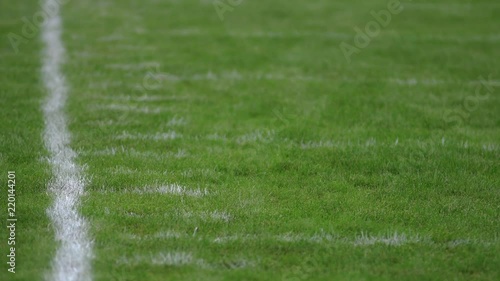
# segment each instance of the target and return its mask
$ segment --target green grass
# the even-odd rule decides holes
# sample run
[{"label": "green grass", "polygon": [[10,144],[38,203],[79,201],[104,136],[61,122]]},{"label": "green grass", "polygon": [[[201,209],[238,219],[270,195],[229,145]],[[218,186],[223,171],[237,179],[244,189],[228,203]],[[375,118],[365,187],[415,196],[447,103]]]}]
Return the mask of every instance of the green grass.
[{"label": "green grass", "polygon": [[[40,280],[49,268],[51,259],[54,253],[55,247],[53,231],[45,214],[45,210],[50,203],[50,199],[46,192],[45,184],[48,180],[48,165],[44,159],[46,155],[42,140],[43,123],[40,106],[44,94],[39,80],[40,66],[40,45],[38,40],[30,40],[20,46],[20,52],[15,55],[6,36],[10,32],[21,34],[22,25],[19,21],[21,17],[32,14],[36,11],[38,1],[23,1],[0,4],[0,32],[2,39],[0,46],[0,103],[2,107],[0,111],[0,175],[2,186],[0,194],[1,209],[0,216],[2,223],[0,248],[1,260],[0,280]],[[16,274],[8,273],[7,256],[12,245],[7,245],[9,234],[7,227],[7,188],[8,170],[16,172],[16,231]]]},{"label": "green grass", "polygon": [[[69,2],[63,9],[64,41],[68,55],[64,70],[71,90],[67,109],[73,145],[89,180],[81,212],[90,221],[94,247],[93,274],[96,280],[495,280],[499,279],[500,129],[498,84],[500,60],[498,30],[500,5],[494,1],[403,2],[406,8],[348,64],[338,46],[343,41],[353,44],[354,26],[364,27],[372,18],[369,11],[385,9],[387,1],[245,1],[219,20],[211,1],[103,1]],[[19,280],[41,280],[53,254],[54,242],[44,211],[50,201],[44,190],[47,179],[47,165],[39,159],[46,154],[41,141],[43,122],[39,107],[43,94],[39,80],[39,43],[34,39],[15,57],[7,45],[2,47],[1,95],[9,104],[1,114],[0,172],[15,169],[21,186],[24,179],[25,191],[19,192],[20,212],[27,214],[18,233],[27,237],[22,247],[44,250],[42,255],[26,254],[19,266]],[[457,124],[446,122],[448,112],[456,112],[474,95],[480,77],[491,77],[493,89]],[[5,7],[13,20],[36,11],[36,1]],[[182,194],[157,192],[159,188],[175,184],[185,188]],[[158,80],[152,89],[143,83],[152,70]],[[0,26],[6,33],[21,27],[8,21]]]}]

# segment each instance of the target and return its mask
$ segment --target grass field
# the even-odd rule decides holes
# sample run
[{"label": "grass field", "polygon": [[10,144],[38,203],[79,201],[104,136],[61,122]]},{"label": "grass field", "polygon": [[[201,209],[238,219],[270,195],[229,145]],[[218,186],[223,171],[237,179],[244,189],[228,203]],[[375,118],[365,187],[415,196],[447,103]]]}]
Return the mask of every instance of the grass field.
[{"label": "grass field", "polygon": [[[400,9],[363,48],[356,44],[357,27],[363,30],[374,18],[370,11],[386,11],[390,0],[289,1],[133,0],[66,1],[60,12],[66,56],[62,71],[68,84],[68,97],[64,110],[77,162],[86,178],[85,195],[80,199],[79,212],[89,222],[89,234],[93,242],[91,280],[500,280],[500,2],[492,0],[470,1],[401,1]],[[16,171],[16,274],[8,272],[8,228],[1,228],[1,280],[52,280],[49,273],[58,247],[52,222],[46,212],[54,199],[46,187],[53,175],[43,139],[45,119],[41,107],[47,94],[41,77],[44,45],[38,30],[14,49],[7,34],[23,35],[23,17],[30,19],[42,8],[37,0],[0,2],[0,101],[0,175],[2,179],[0,220],[7,221],[7,171]],[[340,46],[343,42],[358,49],[347,58]]]}]

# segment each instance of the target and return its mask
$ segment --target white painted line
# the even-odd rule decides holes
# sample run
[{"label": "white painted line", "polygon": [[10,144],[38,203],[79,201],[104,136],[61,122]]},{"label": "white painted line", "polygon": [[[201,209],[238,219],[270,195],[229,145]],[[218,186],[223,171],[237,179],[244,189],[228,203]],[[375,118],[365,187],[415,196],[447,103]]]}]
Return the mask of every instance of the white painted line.
[{"label": "white painted line", "polygon": [[209,195],[209,192],[207,188],[203,188],[190,189],[175,183],[174,184],[170,184],[153,187],[134,188],[131,193],[144,194],[154,194],[152,193],[164,194],[183,195],[195,197],[200,197]]},{"label": "white painted line", "polygon": [[[116,265],[135,266],[139,265],[160,266],[172,266],[177,267],[190,266],[194,266],[205,269],[215,269],[217,264],[210,264],[203,259],[195,258],[192,253],[186,252],[160,252],[156,254],[151,253],[147,254],[136,254],[133,256],[123,256],[116,261]],[[248,262],[243,265],[252,263]],[[232,269],[237,267],[233,267]]]},{"label": "white painted line", "polygon": [[173,182],[172,184],[167,184],[151,186],[140,187],[132,188],[125,188],[118,190],[111,188],[104,188],[96,191],[102,194],[125,193],[130,193],[142,195],[145,194],[168,194],[184,196],[197,197],[203,197],[212,194],[207,188],[195,188],[191,189]]},{"label": "white painted line", "polygon": [[383,245],[391,247],[396,247],[414,244],[419,245],[442,246],[456,247],[469,245],[489,247],[498,244],[498,239],[493,240],[465,239],[458,239],[446,242],[441,242],[433,241],[431,237],[427,236],[423,236],[416,234],[409,234],[396,232],[383,234],[379,234],[375,235],[362,232],[354,237],[343,236],[332,233],[319,232],[314,234],[296,233],[287,233],[276,235],[260,235],[245,234],[225,236],[219,236],[212,240],[213,243],[221,244],[237,242],[242,243],[257,241],[284,242],[287,243],[312,243],[324,245],[348,245],[356,247],[370,247],[376,245]]},{"label": "white painted line", "polygon": [[210,263],[202,258],[196,258],[191,252],[160,252],[155,254],[151,253],[147,254],[136,254],[132,256],[121,256],[116,262],[117,265],[134,266],[140,265],[159,266],[172,266],[179,267],[188,266],[206,269],[218,269],[235,270],[244,268],[255,267],[258,262],[241,258],[237,258],[230,260],[226,260],[214,263]]},{"label": "white painted line", "polygon": [[43,5],[43,10],[53,10],[54,14],[46,19],[42,26],[41,38],[44,46],[43,57],[42,76],[48,95],[43,108],[45,123],[44,139],[46,147],[50,154],[50,161],[53,177],[48,184],[48,189],[54,199],[53,205],[46,211],[54,226],[56,239],[59,245],[54,258],[50,274],[46,276],[46,280],[57,281],[92,281],[91,272],[92,243],[89,239],[87,223],[78,213],[79,199],[84,192],[84,181],[80,169],[75,163],[76,153],[69,147],[70,137],[67,127],[67,123],[63,112],[66,101],[68,91],[64,76],[61,71],[65,55],[65,50],[61,40],[62,27],[59,12],[59,4],[54,0],[44,0]]},{"label": "white painted line", "polygon": [[229,213],[225,211],[213,210],[215,211],[204,211],[198,212],[186,211],[178,209],[171,213],[166,213],[165,216],[169,216],[173,215],[175,217],[180,217],[186,221],[192,218],[199,219],[205,222],[224,222],[229,223],[234,217]]},{"label": "white painted line", "polygon": [[116,104],[112,103],[114,104],[100,104],[93,106],[89,106],[90,111],[91,110],[103,110],[108,111],[127,112],[131,113],[152,114],[160,114],[160,113],[169,111],[170,109],[166,107],[152,107],[144,106],[130,105]]},{"label": "white painted line", "polygon": [[123,131],[121,135],[116,136],[115,139],[124,140],[147,140],[160,141],[171,140],[175,139],[182,138],[182,135],[174,131],[170,130],[170,131],[162,133],[150,134],[142,134],[140,133],[136,134],[132,134],[126,131]]},{"label": "white painted line", "polygon": [[356,246],[369,246],[377,244],[383,244],[389,246],[400,246],[408,244],[430,244],[431,240],[428,238],[419,236],[419,235],[410,236],[403,233],[393,232],[395,233],[384,235],[372,235],[362,232],[361,235],[357,236],[353,243]]},{"label": "white painted line", "polygon": [[[117,155],[138,158],[147,158],[157,160],[162,160],[172,158],[178,159],[187,157],[188,153],[182,149],[178,149],[177,152],[168,152],[160,153],[153,151],[138,151],[133,148],[127,148],[123,146],[119,147],[109,147],[102,150],[88,151],[83,151],[80,155],[103,156],[113,156]],[[146,174],[151,171],[136,170],[136,173]]]},{"label": "white painted line", "polygon": [[128,257],[124,256],[117,260],[117,264],[119,264],[131,266],[135,266],[141,264],[161,265],[176,266],[182,266],[187,265],[193,263],[193,257],[191,253],[181,252],[161,252],[154,255],[153,254],[147,255],[136,255],[132,257]]},{"label": "white painted line", "polygon": [[159,67],[160,63],[158,62],[144,62],[142,63],[133,64],[127,63],[119,63],[105,64],[104,67],[108,69],[117,70],[133,71],[134,70],[142,70],[155,69]]},{"label": "white painted line", "polygon": [[275,134],[274,130],[258,130],[242,135],[236,138],[236,142],[239,144],[254,143],[260,142],[258,143],[269,143],[275,140]]}]

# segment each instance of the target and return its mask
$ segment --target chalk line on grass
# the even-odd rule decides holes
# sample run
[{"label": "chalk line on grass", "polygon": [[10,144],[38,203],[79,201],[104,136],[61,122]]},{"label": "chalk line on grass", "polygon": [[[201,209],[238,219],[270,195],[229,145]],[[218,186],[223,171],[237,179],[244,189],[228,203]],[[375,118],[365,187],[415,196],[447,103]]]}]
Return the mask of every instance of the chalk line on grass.
[{"label": "chalk line on grass", "polygon": [[202,197],[207,196],[213,194],[206,188],[188,188],[176,183],[170,184],[157,184],[153,186],[148,186],[132,188],[125,188],[118,190],[112,188],[100,189],[96,191],[100,193],[105,194],[120,193],[125,194],[129,193],[142,195],[147,194],[169,194],[183,196],[198,197]]},{"label": "chalk line on grass", "polygon": [[44,139],[45,145],[50,154],[49,160],[52,168],[52,178],[48,185],[48,189],[54,200],[53,204],[48,208],[47,213],[55,229],[55,236],[59,245],[52,263],[52,269],[45,279],[56,281],[91,281],[90,261],[92,256],[92,243],[88,236],[88,228],[86,220],[78,214],[79,199],[83,195],[85,182],[80,169],[74,160],[77,155],[70,147],[70,134],[67,127],[67,123],[63,112],[67,97],[68,90],[64,76],[61,71],[65,55],[65,49],[61,40],[62,26],[58,3],[54,0],[44,0],[43,5],[44,10],[50,10],[54,13],[45,19],[41,29],[41,37],[44,47],[43,54],[42,77],[48,95],[43,106],[43,111],[45,124]]}]

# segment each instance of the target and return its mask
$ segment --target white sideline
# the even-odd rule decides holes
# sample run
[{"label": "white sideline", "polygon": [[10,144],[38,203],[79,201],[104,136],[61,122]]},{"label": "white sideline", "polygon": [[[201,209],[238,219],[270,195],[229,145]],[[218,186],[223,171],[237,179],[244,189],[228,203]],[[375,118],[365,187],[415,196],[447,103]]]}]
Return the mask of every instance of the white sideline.
[{"label": "white sideline", "polygon": [[64,62],[65,50],[61,40],[61,19],[59,13],[59,4],[54,0],[44,0],[43,5],[44,10],[52,9],[53,13],[44,21],[41,30],[41,37],[44,47],[43,54],[42,77],[48,95],[43,106],[44,119],[45,123],[44,139],[45,145],[50,154],[50,162],[53,176],[48,185],[48,189],[54,200],[53,205],[48,208],[47,213],[54,227],[56,239],[59,245],[52,263],[51,272],[46,276],[46,280],[55,281],[91,281],[90,264],[92,253],[92,243],[89,239],[87,232],[87,222],[78,214],[79,199],[84,191],[84,181],[79,167],[73,162],[77,154],[69,147],[70,137],[67,127],[67,123],[63,112],[68,92],[64,76],[61,72],[61,67]]}]

